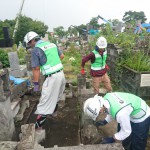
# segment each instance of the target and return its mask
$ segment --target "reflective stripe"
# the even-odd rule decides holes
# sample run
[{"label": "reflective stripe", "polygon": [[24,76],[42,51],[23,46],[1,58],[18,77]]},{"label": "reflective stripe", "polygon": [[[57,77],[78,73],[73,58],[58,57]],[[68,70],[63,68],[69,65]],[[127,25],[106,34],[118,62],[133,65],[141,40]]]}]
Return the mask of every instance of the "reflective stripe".
[{"label": "reflective stripe", "polygon": [[[144,102],[141,98],[141,109],[140,107],[141,111],[134,115],[129,116],[133,119],[139,119],[145,116],[146,114],[147,108],[147,104],[146,106],[145,100]],[[122,107],[126,106],[128,104],[126,102],[117,95],[114,93],[110,93],[120,105]]]},{"label": "reflective stripe", "polygon": [[105,66],[101,67],[92,67],[91,65],[91,69],[94,70],[101,70],[105,68]]},{"label": "reflective stripe", "polygon": [[114,93],[110,93],[120,105],[122,107],[126,106],[128,104],[123,100],[119,97],[119,96]]},{"label": "reflective stripe", "polygon": [[100,54],[95,54],[96,59],[97,58],[101,57]]},{"label": "reflective stripe", "polygon": [[141,100],[141,111],[136,114],[131,116],[132,119],[139,119],[145,116],[146,115],[147,107],[147,103],[146,105],[145,101]]},{"label": "reflective stripe", "polygon": [[63,66],[60,62],[60,64],[58,64],[52,67],[49,65],[43,66],[43,70],[42,71],[43,75],[45,75],[50,74],[59,70],[63,68]]}]

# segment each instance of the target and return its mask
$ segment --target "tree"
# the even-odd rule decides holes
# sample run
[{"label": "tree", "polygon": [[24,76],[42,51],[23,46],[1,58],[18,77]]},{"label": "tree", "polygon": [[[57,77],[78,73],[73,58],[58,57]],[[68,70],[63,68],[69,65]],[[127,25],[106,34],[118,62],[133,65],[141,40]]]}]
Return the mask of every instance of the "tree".
[{"label": "tree", "polygon": [[63,26],[59,26],[59,27],[53,29],[55,34],[59,36],[61,39],[65,34],[64,27]]},{"label": "tree", "polygon": [[114,19],[111,21],[114,27],[115,26],[119,24],[117,23],[121,22],[117,19]]},{"label": "tree", "polygon": [[43,37],[47,31],[48,30],[48,26],[43,23],[43,22],[35,20],[32,20],[31,18],[24,16],[20,16],[19,21],[19,23],[17,31],[15,35],[15,39],[14,39],[17,44],[20,42],[18,41],[23,41],[24,37],[26,34],[27,33],[31,31],[33,31],[37,33],[38,34]]},{"label": "tree", "polygon": [[98,18],[97,17],[93,17],[88,24],[90,27],[91,25],[93,29],[97,29],[101,26],[98,24]]},{"label": "tree", "polygon": [[134,11],[127,11],[129,12],[125,12],[125,13],[122,20],[126,23],[135,23],[139,20],[141,20],[141,23],[144,23],[147,19],[143,11],[138,12]]},{"label": "tree", "polygon": [[68,27],[67,33],[72,36],[72,35],[76,35],[77,37],[78,31],[78,30],[76,26],[74,26],[70,25],[72,26]]}]

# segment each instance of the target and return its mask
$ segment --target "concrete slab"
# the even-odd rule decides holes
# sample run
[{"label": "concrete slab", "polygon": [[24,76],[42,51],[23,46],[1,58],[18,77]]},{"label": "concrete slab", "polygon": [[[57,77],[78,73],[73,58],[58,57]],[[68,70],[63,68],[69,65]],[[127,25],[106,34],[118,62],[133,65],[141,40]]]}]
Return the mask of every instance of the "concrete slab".
[{"label": "concrete slab", "polygon": [[89,150],[124,150],[121,144],[117,143],[113,143],[115,144],[104,144],[90,145],[85,145],[77,146],[65,147],[61,147],[49,148],[44,149],[46,150],[86,150],[84,149]]}]

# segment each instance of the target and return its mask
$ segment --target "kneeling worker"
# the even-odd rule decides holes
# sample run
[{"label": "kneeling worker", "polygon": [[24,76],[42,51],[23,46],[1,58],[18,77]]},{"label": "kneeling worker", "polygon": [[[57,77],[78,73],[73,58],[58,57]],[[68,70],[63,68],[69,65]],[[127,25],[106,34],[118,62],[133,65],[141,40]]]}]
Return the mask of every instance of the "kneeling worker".
[{"label": "kneeling worker", "polygon": [[[122,141],[122,144],[125,149],[126,150],[145,150],[150,126],[150,107],[146,104],[144,100],[137,96],[129,93],[117,92],[111,92],[113,93],[108,93],[103,97],[97,96],[97,95],[92,98],[87,99],[84,104],[84,113],[92,119],[94,120],[94,125],[97,126],[101,126],[105,125],[114,119],[118,122],[119,127],[118,130],[120,130],[111,137],[104,138],[101,144],[104,144],[113,143],[118,140],[118,141]],[[102,120],[96,121],[95,121],[99,114],[99,113],[103,113],[101,112],[107,112],[107,116],[106,116],[105,120],[101,121]]]}]

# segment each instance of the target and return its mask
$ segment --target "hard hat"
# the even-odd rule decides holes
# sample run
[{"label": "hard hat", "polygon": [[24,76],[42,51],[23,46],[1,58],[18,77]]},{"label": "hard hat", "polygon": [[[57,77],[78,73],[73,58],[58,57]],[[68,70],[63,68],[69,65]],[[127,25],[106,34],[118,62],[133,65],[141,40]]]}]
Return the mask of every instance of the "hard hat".
[{"label": "hard hat", "polygon": [[33,39],[36,37],[38,37],[40,36],[36,33],[32,31],[31,31],[27,33],[24,38],[24,42],[27,44]]},{"label": "hard hat", "polygon": [[84,108],[83,109],[85,110],[83,110],[86,116],[87,115],[88,116],[95,121],[99,114],[100,110],[103,106],[103,101],[104,101],[102,97],[95,95],[97,96],[95,96],[92,98],[87,99],[84,104]]},{"label": "hard hat", "polygon": [[106,48],[107,46],[107,40],[103,37],[99,37],[97,40],[96,45],[100,48]]}]

